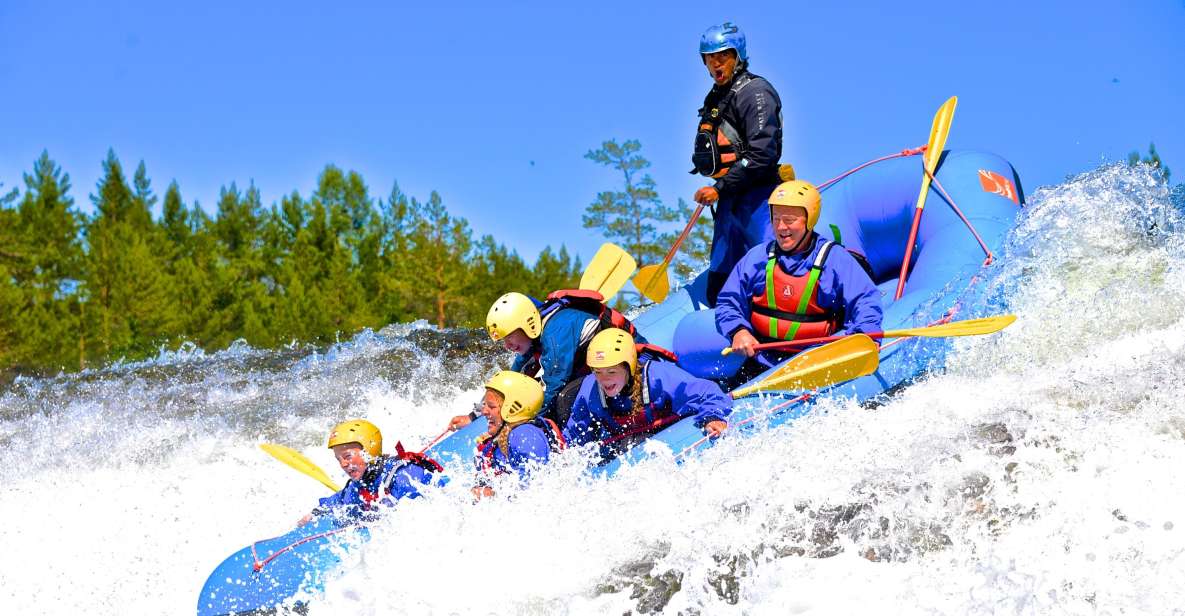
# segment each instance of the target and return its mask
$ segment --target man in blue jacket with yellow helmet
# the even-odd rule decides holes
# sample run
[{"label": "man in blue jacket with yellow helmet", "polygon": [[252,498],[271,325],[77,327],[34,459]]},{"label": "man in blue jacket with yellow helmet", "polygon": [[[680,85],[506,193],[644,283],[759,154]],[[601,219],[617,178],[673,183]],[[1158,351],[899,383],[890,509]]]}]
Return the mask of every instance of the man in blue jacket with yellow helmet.
[{"label": "man in blue jacket with yellow helmet", "polygon": [[785,352],[767,351],[756,352],[753,347],[758,343],[880,331],[882,318],[880,294],[867,272],[847,250],[813,232],[821,211],[821,198],[817,189],[809,183],[796,180],[780,184],[768,199],[776,239],[766,245],[754,247],[736,264],[720,293],[716,311],[716,327],[731,343],[732,349],[754,359],[763,367],[771,367],[789,355]]},{"label": "man in blue jacket with yellow helmet", "polygon": [[773,240],[766,201],[774,187],[780,182],[779,161],[782,151],[781,99],[767,80],[750,72],[745,34],[730,21],[707,29],[700,39],[700,56],[714,83],[699,112],[699,120],[692,159],[695,173],[714,178],[714,183],[698,189],[693,198],[700,205],[715,204],[713,211],[714,226],[707,285],[707,304],[715,305],[718,293],[736,262],[751,248]]}]

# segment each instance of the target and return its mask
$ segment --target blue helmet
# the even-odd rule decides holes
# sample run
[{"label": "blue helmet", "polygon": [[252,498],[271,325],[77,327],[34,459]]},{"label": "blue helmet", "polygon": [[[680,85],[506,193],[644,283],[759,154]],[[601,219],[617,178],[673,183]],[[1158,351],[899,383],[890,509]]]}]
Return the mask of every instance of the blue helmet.
[{"label": "blue helmet", "polygon": [[728,49],[734,49],[737,54],[739,61],[744,62],[748,60],[745,34],[731,21],[709,27],[702,35],[700,43],[700,55],[719,52]]}]

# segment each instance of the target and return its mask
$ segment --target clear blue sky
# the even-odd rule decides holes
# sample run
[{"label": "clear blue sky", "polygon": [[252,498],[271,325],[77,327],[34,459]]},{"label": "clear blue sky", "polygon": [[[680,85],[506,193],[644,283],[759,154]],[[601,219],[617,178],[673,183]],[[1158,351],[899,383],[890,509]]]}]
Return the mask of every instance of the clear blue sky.
[{"label": "clear blue sky", "polygon": [[1058,2],[643,2],[538,3],[448,2],[70,2],[3,0],[0,6],[0,181],[10,190],[44,148],[72,176],[74,201],[88,213],[103,156],[111,146],[129,169],[143,159],[158,195],[175,178],[186,201],[213,208],[221,185],[254,181],[268,205],[295,188],[307,197],[326,162],[362,173],[375,197],[386,197],[394,181],[420,199],[437,189],[452,212],[467,217],[477,234],[491,233],[531,260],[544,245],[565,242],[588,259],[601,239],[581,227],[580,214],[599,190],[618,187],[620,178],[582,158],[605,139],[639,139],[664,200],[689,197],[702,182],[687,174],[695,113],[710,83],[697,55],[698,34],[710,24],[732,19],[748,34],[753,71],[767,77],[781,93],[785,126],[784,160],[794,164],[802,178],[819,182],[863,160],[925,142],[934,110],[951,94],[961,98],[947,147],[991,150],[1013,161],[1029,191],[1155,143],[1177,181],[1185,180],[1185,0],[1140,0],[1130,3]]}]

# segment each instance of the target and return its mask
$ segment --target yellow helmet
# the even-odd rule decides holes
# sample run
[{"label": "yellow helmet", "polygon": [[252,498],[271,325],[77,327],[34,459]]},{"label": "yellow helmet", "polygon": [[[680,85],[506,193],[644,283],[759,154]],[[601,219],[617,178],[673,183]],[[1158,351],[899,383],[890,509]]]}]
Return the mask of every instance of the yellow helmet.
[{"label": "yellow helmet", "polygon": [[819,218],[821,211],[821,197],[816,187],[807,182],[799,180],[793,180],[782,183],[775,188],[768,201],[772,211],[772,206],[793,206],[805,208],[807,215],[807,230],[813,230]]},{"label": "yellow helmet", "polygon": [[494,375],[486,384],[486,388],[497,392],[503,396],[501,411],[502,419],[509,423],[515,423],[532,419],[538,414],[542,406],[544,397],[544,389],[537,380],[520,373],[507,370],[503,370]]},{"label": "yellow helmet", "polygon": [[517,292],[509,292],[498,298],[493,304],[487,313],[486,324],[487,331],[493,341],[499,341],[518,329],[522,329],[527,336],[532,339],[538,338],[541,332],[542,320],[538,309],[533,301],[525,295]]},{"label": "yellow helmet", "polygon": [[586,363],[591,368],[607,368],[623,363],[627,363],[631,372],[635,371],[637,364],[637,355],[634,338],[627,331],[617,328],[608,328],[599,333],[590,341],[587,352]]},{"label": "yellow helmet", "polygon": [[346,421],[338,424],[331,430],[328,441],[328,448],[332,448],[338,445],[353,443],[359,443],[370,457],[379,457],[382,453],[382,436],[378,427],[369,421],[358,419]]}]

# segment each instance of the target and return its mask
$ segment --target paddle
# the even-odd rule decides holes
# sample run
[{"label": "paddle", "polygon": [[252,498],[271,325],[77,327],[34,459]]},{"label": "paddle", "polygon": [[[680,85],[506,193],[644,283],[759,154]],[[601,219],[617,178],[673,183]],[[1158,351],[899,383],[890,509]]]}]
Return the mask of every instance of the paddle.
[{"label": "paddle", "polygon": [[636,262],[623,248],[611,243],[604,243],[593,257],[582,276],[579,288],[585,290],[594,290],[599,292],[607,303],[618,292],[634,272],[636,268]]},{"label": "paddle", "polygon": [[655,302],[661,302],[666,298],[669,292],[669,282],[666,271],[678,249],[688,236],[704,209],[704,204],[700,204],[695,210],[685,228],[676,240],[660,264],[641,267],[633,280],[633,285],[646,297]]},{"label": "paddle", "polygon": [[[861,335],[845,336],[838,341],[801,354],[780,367],[757,383],[731,392],[733,400],[772,390],[787,391],[800,391],[820,388],[870,374],[879,366],[879,348],[869,337]],[[604,445],[666,427],[683,419],[681,415],[671,415],[659,419],[644,427],[614,436],[600,442]],[[711,437],[706,436],[688,449],[703,443]]]},{"label": "paddle", "polygon": [[769,390],[782,390],[797,391],[814,389],[868,375],[875,371],[879,364],[879,347],[869,336],[856,334],[819,347],[805,351],[779,367],[772,373],[757,383],[732,391],[731,395],[734,399]]},{"label": "paddle", "polygon": [[294,469],[318,481],[334,492],[338,492],[341,488],[332,481],[322,469],[302,454],[295,450],[282,445],[268,443],[260,444],[260,448],[285,464]]},{"label": "paddle", "polygon": [[931,181],[931,177],[935,170],[944,148],[957,102],[957,97],[951,97],[938,110],[933,121],[931,133],[923,159],[925,170],[902,265],[894,300],[898,300],[902,297],[914,246],[916,240],[922,214]]},{"label": "paddle", "polygon": [[[945,324],[916,328],[867,333],[867,337],[874,339],[908,337],[952,337],[988,334],[998,332],[1013,323],[1017,318],[1013,315],[999,315],[999,316],[951,322]],[[806,346],[839,340],[850,336],[840,335],[798,340],[772,342],[755,345],[753,349],[757,350]],[[721,355],[728,355],[734,350],[726,348],[721,351]]]}]

